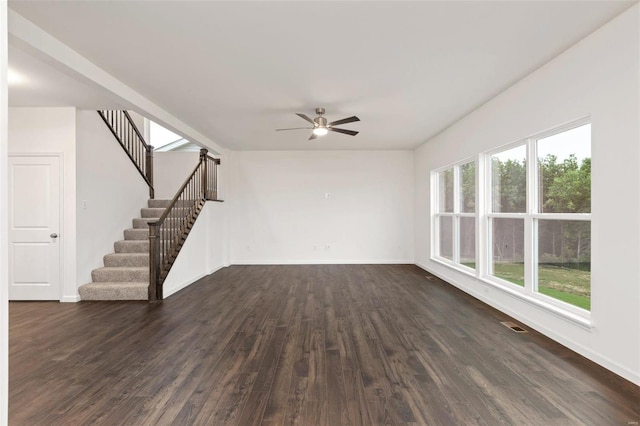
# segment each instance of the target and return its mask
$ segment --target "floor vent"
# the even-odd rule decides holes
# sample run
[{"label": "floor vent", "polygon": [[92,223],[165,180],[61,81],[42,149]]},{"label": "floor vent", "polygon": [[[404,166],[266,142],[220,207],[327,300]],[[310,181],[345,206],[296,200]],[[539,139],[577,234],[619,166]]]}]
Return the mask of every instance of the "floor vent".
[{"label": "floor vent", "polygon": [[503,325],[518,333],[527,333],[527,330],[523,329],[523,328],[512,322],[501,322]]}]

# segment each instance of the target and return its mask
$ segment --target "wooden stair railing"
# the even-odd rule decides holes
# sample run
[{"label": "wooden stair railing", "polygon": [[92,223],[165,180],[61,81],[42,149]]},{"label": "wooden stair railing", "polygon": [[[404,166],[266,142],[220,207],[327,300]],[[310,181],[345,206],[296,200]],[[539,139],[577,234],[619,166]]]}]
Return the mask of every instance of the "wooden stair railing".
[{"label": "wooden stair railing", "polygon": [[98,113],[135,166],[149,187],[149,194],[151,199],[154,198],[153,175],[153,147],[146,142],[127,111],[123,110],[97,110]]},{"label": "wooden stair railing", "polygon": [[180,188],[164,212],[158,220],[149,223],[150,282],[149,289],[149,301],[159,301],[163,299],[163,284],[201,210],[207,200],[218,201],[217,174],[217,170],[220,160],[209,156],[206,149],[201,149],[198,164]]}]

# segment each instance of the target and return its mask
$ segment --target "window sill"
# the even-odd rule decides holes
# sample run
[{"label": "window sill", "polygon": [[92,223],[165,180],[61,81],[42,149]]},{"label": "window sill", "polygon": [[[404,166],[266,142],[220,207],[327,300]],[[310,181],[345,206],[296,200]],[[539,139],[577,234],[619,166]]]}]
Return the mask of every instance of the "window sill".
[{"label": "window sill", "polygon": [[[525,293],[517,289],[513,289],[508,286],[498,283],[486,278],[478,277],[475,270],[462,268],[455,264],[439,258],[431,258],[430,260],[434,262],[447,267],[456,272],[464,274],[474,279],[480,283],[507,294],[513,296],[530,305],[543,310],[584,329],[590,332],[595,326],[591,319],[590,314],[584,315],[572,312],[568,310]],[[480,290],[477,294],[480,295]]]}]

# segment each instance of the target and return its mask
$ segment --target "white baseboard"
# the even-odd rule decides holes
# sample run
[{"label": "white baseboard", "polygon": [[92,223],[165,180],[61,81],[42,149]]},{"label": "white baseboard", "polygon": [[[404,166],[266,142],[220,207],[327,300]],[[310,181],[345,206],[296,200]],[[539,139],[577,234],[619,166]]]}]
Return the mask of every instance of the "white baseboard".
[{"label": "white baseboard", "polygon": [[299,260],[248,260],[232,261],[230,265],[315,265],[338,264],[414,264],[414,260],[392,260],[370,259],[350,259],[346,260],[342,259],[301,259]]},{"label": "white baseboard", "polygon": [[207,275],[209,275],[205,273],[201,273],[187,280],[183,281],[174,287],[170,289],[163,289],[163,299],[166,299],[176,293],[192,284]]},{"label": "white baseboard", "polygon": [[414,263],[420,268],[437,277],[486,304],[514,318],[531,328],[601,366],[639,386],[640,384],[640,372],[634,371],[619,364],[570,339],[565,336],[558,334],[554,331],[537,323],[538,322],[504,305],[484,296],[480,293],[461,284],[451,277],[440,273],[425,265],[418,263]]},{"label": "white baseboard", "polygon": [[199,280],[204,277],[212,274],[225,267],[225,265],[221,265],[214,268],[208,272],[199,274],[182,282],[174,287],[175,288],[170,289],[163,294],[163,298],[165,299],[169,297]]},{"label": "white baseboard", "polygon": [[71,303],[78,302],[81,300],[79,295],[75,295],[73,296],[63,296],[60,300],[60,302],[65,303]]}]

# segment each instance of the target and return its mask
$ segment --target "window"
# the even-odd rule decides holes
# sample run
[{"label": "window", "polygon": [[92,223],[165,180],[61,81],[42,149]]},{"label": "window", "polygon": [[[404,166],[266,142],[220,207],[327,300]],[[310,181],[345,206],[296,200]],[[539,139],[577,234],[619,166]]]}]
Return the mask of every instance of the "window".
[{"label": "window", "polygon": [[494,154],[490,156],[491,178],[491,202],[489,220],[490,238],[491,242],[490,249],[491,262],[489,270],[489,274],[520,286],[524,286],[524,221],[522,216],[526,211],[526,145],[522,144],[513,148]]},{"label": "window", "polygon": [[[526,139],[501,149],[480,156],[481,161],[466,161],[432,172],[432,186],[434,193],[432,256],[439,261],[453,267],[475,273],[476,277],[511,290],[530,300],[586,316],[591,306],[591,125],[586,119]],[[476,199],[476,176],[482,177],[479,189],[480,198]],[[480,224],[482,232],[477,233],[476,224]],[[481,168],[476,175],[476,165]]]},{"label": "window", "polygon": [[445,260],[475,270],[476,261],[476,162],[467,162],[440,171],[434,174],[436,180],[437,196],[437,203],[435,221],[437,240],[435,247],[438,257]]},{"label": "window", "polygon": [[487,219],[489,248],[488,277],[520,287],[537,298],[541,295],[590,311],[590,260],[591,152],[591,124],[578,123],[528,140],[508,149],[489,155],[490,180],[488,187],[490,203]]},{"label": "window", "polygon": [[590,310],[590,288],[591,228],[590,224],[591,196],[591,124],[583,124],[536,140],[537,165],[536,169],[537,197],[534,225],[536,249],[534,253],[535,268],[533,290],[543,294],[586,310]]}]

